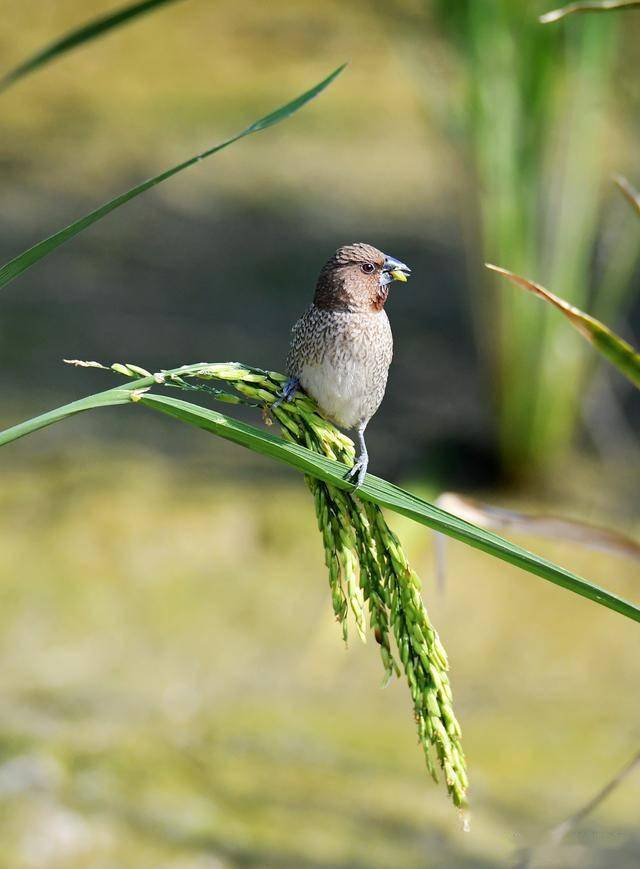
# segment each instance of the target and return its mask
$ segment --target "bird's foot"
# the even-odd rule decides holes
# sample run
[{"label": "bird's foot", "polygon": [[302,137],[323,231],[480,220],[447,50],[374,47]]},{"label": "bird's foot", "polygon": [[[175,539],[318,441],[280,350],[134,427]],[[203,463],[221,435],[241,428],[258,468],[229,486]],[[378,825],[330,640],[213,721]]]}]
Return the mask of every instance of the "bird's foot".
[{"label": "bird's foot", "polygon": [[354,491],[360,488],[364,482],[367,471],[368,463],[368,455],[359,456],[352,468],[351,468],[343,478],[354,483]]},{"label": "bird's foot", "polygon": [[292,401],[300,386],[300,382],[298,378],[289,378],[285,383],[281,393],[272,406],[274,408],[278,407],[283,401],[288,403]]}]

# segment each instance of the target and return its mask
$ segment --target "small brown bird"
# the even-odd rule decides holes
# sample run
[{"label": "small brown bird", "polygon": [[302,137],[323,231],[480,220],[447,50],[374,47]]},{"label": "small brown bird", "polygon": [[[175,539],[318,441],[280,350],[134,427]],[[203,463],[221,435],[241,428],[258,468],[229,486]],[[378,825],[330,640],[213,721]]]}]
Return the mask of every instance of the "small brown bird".
[{"label": "small brown bird", "polygon": [[406,282],[410,272],[408,266],[366,243],[356,243],[340,247],[323,267],[318,278],[313,304],[293,327],[291,347],[287,360],[288,379],[280,400],[291,400],[299,386],[316,401],[323,415],[344,429],[356,430],[359,448],[358,459],[346,477],[355,481],[356,489],[362,485],[367,471],[368,457],[364,436],[366,426],[383,399],[393,348],[392,333],[384,306],[388,296],[390,283],[395,280]]}]

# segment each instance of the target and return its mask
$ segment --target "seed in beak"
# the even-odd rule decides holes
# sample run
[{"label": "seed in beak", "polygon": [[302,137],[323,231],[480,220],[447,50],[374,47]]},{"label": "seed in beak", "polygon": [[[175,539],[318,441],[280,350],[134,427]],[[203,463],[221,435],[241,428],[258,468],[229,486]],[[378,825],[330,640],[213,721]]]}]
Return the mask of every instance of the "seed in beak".
[{"label": "seed in beak", "polygon": [[407,274],[399,269],[395,269],[390,272],[391,279],[403,282],[407,282]]}]

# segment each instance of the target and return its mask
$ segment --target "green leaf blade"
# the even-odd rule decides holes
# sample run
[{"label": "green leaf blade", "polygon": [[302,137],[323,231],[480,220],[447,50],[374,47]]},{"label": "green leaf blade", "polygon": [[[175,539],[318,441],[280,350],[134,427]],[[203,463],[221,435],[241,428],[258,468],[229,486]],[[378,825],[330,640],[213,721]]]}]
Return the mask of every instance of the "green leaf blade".
[{"label": "green leaf blade", "polygon": [[590,332],[592,345],[615,366],[621,373],[637,387],[640,388],[640,354],[624,340],[596,321],[601,328],[592,328]]},{"label": "green leaf blade", "polygon": [[[120,387],[92,395],[0,432],[0,446],[81,412],[100,407],[136,403],[170,416],[281,462],[343,490],[351,490],[353,485],[344,479],[345,466],[316,453],[214,410],[162,395],[147,392],[156,382],[152,376],[130,381]],[[378,477],[367,475],[358,497],[393,511],[581,596],[640,623],[640,607],[559,566],[528,551],[487,530],[449,513]]]},{"label": "green leaf blade", "polygon": [[[358,496],[370,501],[465,543],[634,620],[640,623],[640,608],[620,597],[492,533],[443,510],[381,479],[368,474]],[[345,467],[295,444],[291,444],[247,424],[241,423],[215,411],[198,407],[179,399],[147,393],[141,399],[140,403],[280,461],[342,489],[350,490],[353,486],[344,479]]]},{"label": "green leaf blade", "polygon": [[133,383],[91,396],[68,404],[11,427],[0,432],[0,446],[3,446],[55,423],[82,412],[100,407],[113,406],[130,403]]},{"label": "green leaf blade", "polygon": [[288,118],[325,90],[345,68],[346,64],[343,64],[315,86],[222,142],[174,166],[119,195],[98,208],[29,248],[9,261],[0,268],[0,288],[4,286],[66,242],[119,207],[164,181],[245,137],[274,125]]},{"label": "green leaf blade", "polygon": [[636,386],[640,388],[640,354],[629,344],[600,321],[547,290],[539,284],[496,265],[487,263],[486,267],[509,280],[513,283],[533,293],[561,311],[575,329],[585,338],[627,378]]},{"label": "green leaf blade", "polygon": [[133,3],[119,9],[114,12],[95,19],[71,31],[62,37],[52,42],[0,78],[0,92],[4,91],[11,85],[41,67],[83,44],[158,8],[178,1],[176,0],[142,0],[142,2]]}]

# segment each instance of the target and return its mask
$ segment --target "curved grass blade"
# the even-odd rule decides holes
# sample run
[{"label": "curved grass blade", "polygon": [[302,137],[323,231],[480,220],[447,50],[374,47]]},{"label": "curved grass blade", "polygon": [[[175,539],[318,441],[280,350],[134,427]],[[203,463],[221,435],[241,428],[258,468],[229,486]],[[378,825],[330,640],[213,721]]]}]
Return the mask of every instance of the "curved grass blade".
[{"label": "curved grass blade", "polygon": [[81,412],[101,407],[112,406],[131,403],[132,383],[90,396],[60,407],[0,432],[0,447],[34,432]]},{"label": "curved grass blade", "polygon": [[640,0],[603,0],[591,2],[575,2],[561,8],[546,13],[540,16],[538,20],[544,24],[556,22],[570,15],[578,13],[618,11],[631,8],[640,8]]},{"label": "curved grass blade", "polygon": [[443,492],[437,499],[435,503],[444,509],[482,527],[494,530],[511,531],[559,541],[575,543],[586,548],[640,561],[640,544],[631,538],[611,529],[556,515],[526,513],[481,502],[475,499],[452,492]]},{"label": "curved grass blade", "polygon": [[123,7],[113,12],[95,19],[52,42],[0,78],[0,93],[15,82],[32,72],[82,44],[100,36],[107,32],[155,9],[178,0],[143,0]]},{"label": "curved grass blade", "polygon": [[[149,394],[148,390],[157,383],[153,376],[133,380],[119,388],[96,394],[20,424],[0,433],[0,445],[7,444],[30,433],[84,410],[132,401],[217,435],[260,454],[268,456],[344,490],[351,490],[352,486],[344,478],[345,466],[306,449],[216,411],[163,395]],[[573,592],[640,623],[640,608],[565,569],[537,556],[485,529],[478,527],[431,504],[377,477],[368,474],[358,494],[360,498],[396,512]]]},{"label": "curved grass blade", "polygon": [[[634,560],[640,562],[640,543],[614,530],[559,516],[530,514],[488,504],[451,492],[443,492],[435,501],[435,505],[481,527],[504,532],[518,532],[538,537],[575,543],[583,547]],[[440,533],[434,533],[434,552],[437,586],[440,591],[444,590],[446,583],[446,538]]]},{"label": "curved grass blade", "polygon": [[640,388],[640,354],[629,344],[594,317],[590,316],[538,284],[498,266],[487,263],[485,267],[507,278],[513,283],[526,289],[542,298],[560,310],[575,328],[630,381]]},{"label": "curved grass blade", "polygon": [[226,148],[240,139],[274,125],[291,116],[327,88],[343,70],[347,64],[343,64],[319,83],[298,97],[265,116],[226,140],[147,180],[118,196],[18,255],[0,268],[0,287],[4,286],[38,261],[69,240],[122,205],[153,187],[204,159]]},{"label": "curved grass blade", "polygon": [[[488,531],[444,511],[380,478],[368,474],[358,494],[360,498],[387,508],[494,556],[640,622],[640,608],[570,572]],[[344,479],[344,466],[295,444],[290,444],[274,436],[212,410],[196,406],[182,400],[162,395],[143,394],[140,403],[276,459],[342,489],[350,490],[353,486]]]},{"label": "curved grass blade", "polygon": [[615,183],[629,202],[640,216],[640,191],[639,193],[623,175],[616,175],[613,179]]}]

